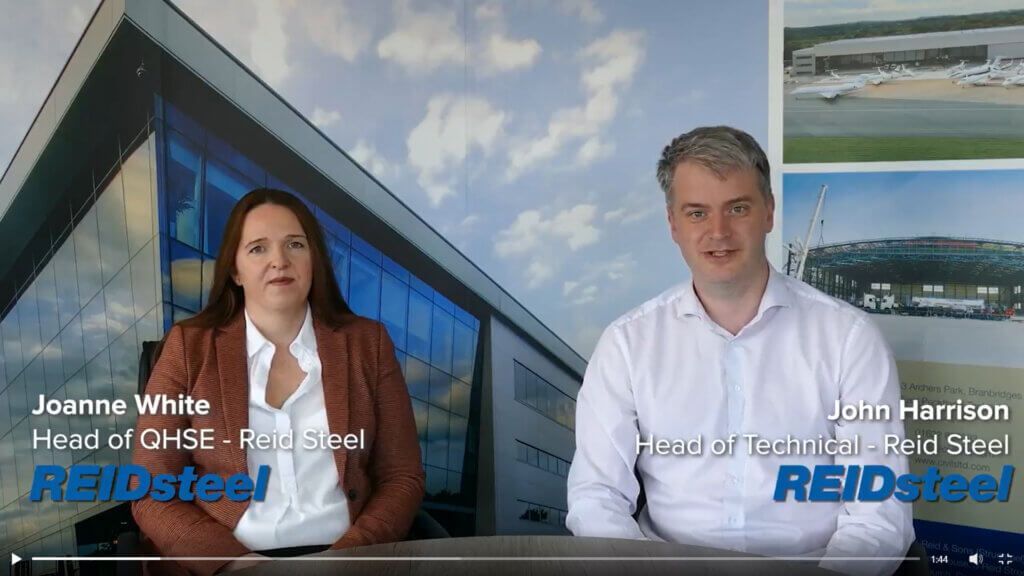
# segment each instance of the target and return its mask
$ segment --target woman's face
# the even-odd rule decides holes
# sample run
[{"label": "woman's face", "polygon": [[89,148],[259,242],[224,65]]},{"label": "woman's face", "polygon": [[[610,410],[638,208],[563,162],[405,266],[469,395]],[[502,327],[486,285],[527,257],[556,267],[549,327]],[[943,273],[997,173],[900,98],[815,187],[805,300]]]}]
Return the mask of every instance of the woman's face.
[{"label": "woman's face", "polygon": [[244,220],[240,241],[236,253],[234,281],[243,288],[246,308],[270,312],[304,312],[312,281],[312,260],[308,240],[298,219],[288,207],[272,204],[262,204],[249,211]]}]

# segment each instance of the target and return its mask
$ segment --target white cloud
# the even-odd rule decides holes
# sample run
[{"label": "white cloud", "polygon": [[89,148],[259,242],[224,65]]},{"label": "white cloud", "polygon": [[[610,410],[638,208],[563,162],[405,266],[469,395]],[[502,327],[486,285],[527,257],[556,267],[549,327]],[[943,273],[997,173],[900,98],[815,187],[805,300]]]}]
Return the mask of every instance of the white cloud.
[{"label": "white cloud", "polygon": [[575,288],[579,286],[579,283],[575,281],[565,281],[563,284],[563,296],[569,296],[573,292]]},{"label": "white cloud", "polygon": [[[554,157],[569,141],[594,137],[602,132],[615,117],[619,103],[619,91],[629,86],[644,56],[644,38],[641,32],[616,31],[592,43],[582,50],[579,56],[586,64],[580,78],[588,98],[582,106],[561,109],[555,112],[549,121],[546,134],[537,138],[516,143],[509,152],[509,164],[506,175],[510,181],[534,167],[538,162]],[[602,151],[595,143],[588,148],[588,152]],[[604,142],[605,148],[612,143]]]},{"label": "white cloud", "polygon": [[278,88],[291,74],[288,50],[289,46],[288,37],[284,29],[287,11],[284,7],[291,2],[273,0],[260,0],[253,3],[257,19],[256,25],[249,37],[249,49],[254,68],[258,76],[271,86]]},{"label": "white cloud", "polygon": [[489,1],[478,5],[474,13],[476,19],[481,23],[498,23],[502,22],[504,17],[503,10],[501,3],[496,1]]},{"label": "white cloud", "polygon": [[552,265],[541,260],[534,260],[530,262],[525,271],[527,283],[527,288],[532,289],[537,288],[553,276],[554,271]]},{"label": "white cloud", "polygon": [[659,214],[664,214],[664,196],[660,189],[652,189],[645,187],[639,187],[620,198],[617,209],[606,212],[603,216],[604,222],[615,223],[626,225],[645,220],[652,216]]},{"label": "white cloud", "polygon": [[604,21],[604,15],[597,7],[593,0],[560,0],[559,5],[562,11],[571,15],[579,17],[584,23],[591,24],[596,24]]},{"label": "white cloud", "polygon": [[569,209],[560,211],[552,217],[546,220],[538,209],[522,211],[508,228],[498,233],[495,244],[495,253],[502,258],[540,252],[544,252],[543,248],[562,240],[572,252],[597,242],[600,237],[600,230],[593,223],[597,210],[595,206],[590,204],[579,204]]},{"label": "white cloud", "polygon": [[481,58],[481,71],[487,74],[512,71],[532,66],[542,52],[540,44],[535,39],[527,39],[519,40],[511,39],[499,33],[495,33],[489,37],[483,50]]},{"label": "white cloud", "polygon": [[322,130],[338,122],[341,118],[341,114],[335,110],[326,110],[319,107],[315,107],[309,120],[315,125]]},{"label": "white cloud", "polygon": [[477,148],[486,155],[490,155],[502,135],[506,116],[503,111],[495,109],[487,100],[478,97],[445,94],[432,97],[428,103],[425,117],[409,134],[407,142],[409,164],[418,172],[418,183],[426,192],[433,206],[438,206],[449,196],[454,195],[455,176],[450,172],[462,164],[472,149]]},{"label": "white cloud", "polygon": [[612,142],[606,142],[597,136],[593,136],[586,140],[583,145],[579,148],[576,158],[576,165],[583,167],[588,166],[597,160],[605,158],[611,155],[615,150],[615,144]]},{"label": "white cloud", "polygon": [[445,65],[461,65],[465,60],[465,41],[458,28],[455,10],[433,10],[417,12],[412,9],[407,0],[398,0],[395,5],[396,21],[396,28],[377,44],[377,54],[381,59],[392,61],[411,73],[429,73]]},{"label": "white cloud", "polygon": [[305,0],[302,5],[305,27],[313,44],[326,53],[336,55],[348,62],[354,62],[359,55],[370,43],[371,33],[368,24],[355,18],[348,4],[342,0]]},{"label": "white cloud", "polygon": [[400,170],[398,166],[385,158],[373,145],[368,143],[364,139],[359,139],[354,147],[348,151],[351,157],[379,180],[384,181],[397,177]]}]

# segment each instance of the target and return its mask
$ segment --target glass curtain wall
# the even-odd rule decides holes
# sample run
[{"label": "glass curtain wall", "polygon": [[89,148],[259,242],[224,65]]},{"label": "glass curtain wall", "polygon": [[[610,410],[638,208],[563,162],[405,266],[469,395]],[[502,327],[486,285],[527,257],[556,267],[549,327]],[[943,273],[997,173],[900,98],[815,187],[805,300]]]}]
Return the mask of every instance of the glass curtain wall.
[{"label": "glass curtain wall", "polygon": [[[75,546],[74,523],[113,505],[107,502],[29,502],[28,495],[35,465],[116,464],[130,463],[129,450],[54,450],[32,447],[32,430],[62,434],[100,431],[100,436],[135,426],[134,402],[127,415],[106,417],[29,415],[41,395],[51,399],[128,398],[135,393],[140,342],[160,338],[159,280],[155,222],[156,139],[147,126],[131,145],[122,147],[120,161],[95,175],[97,184],[81,205],[72,207],[66,215],[66,228],[52,241],[48,261],[34,272],[13,302],[0,303],[2,309],[0,357],[0,552],[6,558],[11,551],[25,556],[93,553]],[[57,568],[52,562],[34,562],[34,573],[55,573]]]}]

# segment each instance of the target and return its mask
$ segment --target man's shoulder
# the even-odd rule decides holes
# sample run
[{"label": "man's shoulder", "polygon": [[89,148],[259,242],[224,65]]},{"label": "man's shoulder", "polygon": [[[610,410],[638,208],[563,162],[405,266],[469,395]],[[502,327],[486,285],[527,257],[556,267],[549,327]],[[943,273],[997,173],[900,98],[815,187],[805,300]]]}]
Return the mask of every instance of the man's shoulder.
[{"label": "man's shoulder", "polygon": [[792,296],[795,306],[800,312],[820,317],[828,321],[838,321],[853,324],[867,320],[868,313],[847,302],[829,295],[798,279],[784,275],[780,275],[785,286]]},{"label": "man's shoulder", "polygon": [[685,293],[690,281],[686,281],[671,287],[658,295],[644,302],[621,315],[608,326],[612,329],[626,329],[654,323],[668,315],[674,314],[676,303]]}]

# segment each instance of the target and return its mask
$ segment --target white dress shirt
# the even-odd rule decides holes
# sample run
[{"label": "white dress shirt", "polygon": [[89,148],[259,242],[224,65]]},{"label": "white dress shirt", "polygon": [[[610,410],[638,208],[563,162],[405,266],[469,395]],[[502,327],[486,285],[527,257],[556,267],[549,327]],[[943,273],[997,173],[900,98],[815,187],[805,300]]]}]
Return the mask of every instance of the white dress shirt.
[{"label": "white dress shirt", "polygon": [[[838,561],[831,558],[903,556],[914,537],[910,504],[891,499],[881,502],[802,502],[773,500],[779,465],[884,464],[898,474],[907,473],[906,456],[884,456],[864,448],[873,441],[880,448],[882,434],[904,434],[898,415],[899,387],[894,359],[878,329],[864,312],[772,269],[756,316],[734,336],[709,318],[689,282],[679,285],[622,316],[605,330],[590,360],[577,402],[576,431],[577,448],[568,479],[568,527],[576,536],[646,538],[775,556],[823,556],[822,567],[852,573],[890,573],[900,561]],[[749,456],[742,435],[753,433],[765,438],[861,438],[861,455]],[[637,434],[671,440],[703,436],[703,456],[637,454]],[[855,404],[859,401],[892,406],[893,421],[828,421],[837,400]],[[740,434],[732,456],[709,456],[710,441]],[[634,465],[642,476],[647,502],[636,523],[632,517],[640,487],[634,474]]]},{"label": "white dress shirt", "polygon": [[272,470],[264,502],[252,501],[234,529],[234,536],[251,551],[295,546],[333,544],[346,532],[350,524],[348,505],[341,488],[332,449],[303,449],[302,440],[304,431],[311,429],[329,431],[323,391],[322,370],[310,311],[307,306],[306,318],[297,336],[288,349],[306,375],[298,387],[278,409],[266,403],[267,382],[276,347],[259,332],[246,311],[246,342],[248,357],[249,397],[249,427],[257,434],[276,434],[279,438],[291,430],[293,439],[293,448],[251,449],[247,451],[248,473],[255,479],[259,465],[269,465]]}]

